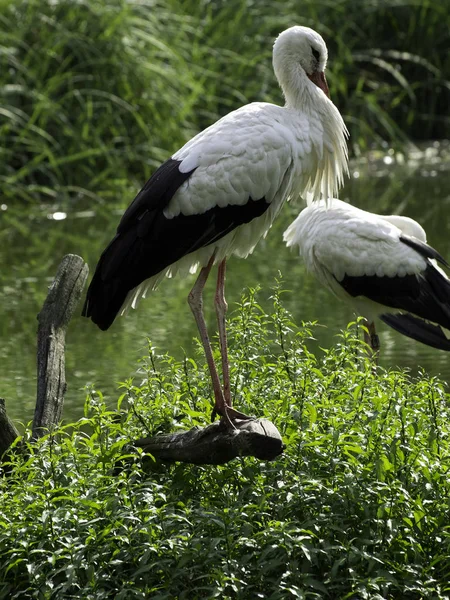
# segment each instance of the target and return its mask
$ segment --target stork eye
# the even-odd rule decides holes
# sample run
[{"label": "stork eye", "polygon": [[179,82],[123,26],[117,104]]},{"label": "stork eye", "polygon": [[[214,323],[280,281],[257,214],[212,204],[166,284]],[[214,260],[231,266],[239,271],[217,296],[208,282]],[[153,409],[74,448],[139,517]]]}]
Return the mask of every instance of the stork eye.
[{"label": "stork eye", "polygon": [[311,48],[314,58],[318,61],[320,60],[320,52],[317,50],[313,48]]}]

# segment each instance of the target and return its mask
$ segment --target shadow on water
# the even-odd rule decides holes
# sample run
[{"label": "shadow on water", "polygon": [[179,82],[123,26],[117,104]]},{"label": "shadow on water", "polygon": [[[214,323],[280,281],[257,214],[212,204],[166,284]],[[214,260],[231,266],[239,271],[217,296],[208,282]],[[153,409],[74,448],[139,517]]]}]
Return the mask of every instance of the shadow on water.
[{"label": "shadow on water", "polygon": [[[69,214],[25,207],[18,212],[0,205],[0,395],[6,399],[9,414],[18,421],[26,422],[32,418],[35,401],[35,346],[36,316],[46,295],[47,288],[63,255],[70,252],[81,255],[93,269],[101,251],[112,236],[121,213],[119,209],[97,215],[92,211]],[[168,352],[178,357],[193,353],[196,329],[185,299],[194,280],[175,279],[166,281],[131,314],[117,320],[108,332],[102,332],[77,312],[69,327],[66,358],[68,389],[64,414],[65,419],[72,420],[82,415],[86,384],[91,383],[113,401],[118,397],[117,383],[133,376],[140,382],[136,369],[138,359],[146,353],[148,336],[160,352]],[[355,205],[374,212],[405,214],[420,221],[427,231],[428,241],[449,260],[450,256],[449,214],[450,208],[450,146],[437,144],[413,155],[408,164],[398,164],[398,159],[390,154],[352,165],[352,177],[341,196]],[[245,287],[262,285],[259,301],[266,308],[270,307],[270,289],[279,270],[283,273],[284,288],[292,292],[283,297],[297,321],[320,321],[311,350],[317,351],[334,343],[336,334],[354,317],[350,309],[337,300],[306,273],[301,260],[282,243],[282,233],[302,207],[296,202],[286,207],[266,239],[261,241],[254,254],[244,261],[233,257],[228,263],[227,296],[231,310]],[[379,326],[382,348],[381,365],[407,367],[415,375],[421,368],[450,382],[450,358],[447,354],[419,344],[401,336],[380,322]],[[215,328],[215,319],[212,308],[214,280],[213,276],[204,295],[208,320]]]}]

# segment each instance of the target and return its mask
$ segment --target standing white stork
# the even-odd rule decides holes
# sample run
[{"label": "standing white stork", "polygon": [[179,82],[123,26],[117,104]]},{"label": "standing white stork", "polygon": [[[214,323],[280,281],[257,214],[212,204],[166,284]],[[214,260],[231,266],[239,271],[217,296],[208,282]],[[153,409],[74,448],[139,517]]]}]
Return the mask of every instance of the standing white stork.
[{"label": "standing white stork", "polygon": [[[285,200],[307,194],[313,199],[332,196],[341,184],[347,169],[346,127],[339,112],[330,99],[324,72],[327,60],[327,48],[321,36],[310,28],[295,26],[281,33],[275,42],[273,50],[273,68],[286,100],[284,107],[266,103],[251,103],[227,115],[193,138],[156,170],[123,215],[114,238],[102,253],[88,291],[82,315],[90,318],[103,330],[108,329],[118,313],[135,306],[148,290],[153,290],[164,276],[193,273],[200,267],[201,271],[188,299],[197,324],[211,375],[215,399],[214,413],[218,412],[229,427],[233,419],[246,417],[232,408],[225,323],[226,304],[224,290],[226,258],[233,254],[244,258],[250,254],[261,237],[266,235]],[[215,302],[222,359],[223,391],[215,365],[202,310],[202,292],[212,266],[218,263],[218,274]]]},{"label": "standing white stork", "polygon": [[338,297],[351,304],[358,313],[364,316],[367,322],[369,334],[365,333],[365,338],[375,354],[379,349],[379,341],[375,328],[376,316],[401,333],[425,344],[440,349],[450,351],[450,280],[436,262],[449,266],[439,253],[426,243],[426,234],[421,225],[412,219],[402,216],[381,216],[362,210],[336,199],[330,199],[327,203],[320,201],[305,208],[283,234],[288,246],[297,246],[308,270],[315,274],[320,281]]}]

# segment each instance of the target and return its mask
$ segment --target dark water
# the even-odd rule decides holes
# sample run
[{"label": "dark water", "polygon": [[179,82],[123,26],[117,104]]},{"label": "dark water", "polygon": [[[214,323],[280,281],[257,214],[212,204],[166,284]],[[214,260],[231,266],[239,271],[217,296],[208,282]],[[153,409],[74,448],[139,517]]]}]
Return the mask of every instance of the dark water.
[{"label": "dark water", "polygon": [[[101,250],[112,236],[122,210],[110,210],[58,213],[56,208],[46,207],[29,208],[5,207],[0,202],[0,396],[6,399],[8,412],[16,421],[25,423],[32,419],[35,402],[35,348],[36,318],[46,294],[47,288],[63,255],[70,252],[81,255],[93,269]],[[184,351],[191,354],[196,330],[186,299],[193,282],[192,278],[167,280],[134,311],[119,319],[108,332],[101,332],[89,321],[79,316],[81,306],[69,327],[67,338],[66,359],[68,389],[63,416],[70,421],[82,415],[86,384],[91,383],[113,402],[119,395],[117,383],[133,376],[139,384],[138,360],[146,352],[148,335],[158,350],[181,357]],[[450,260],[450,153],[448,144],[436,144],[412,155],[407,164],[399,164],[392,153],[352,166],[352,176],[341,196],[357,206],[374,212],[405,214],[419,221],[426,228],[429,243]],[[231,310],[246,286],[263,285],[259,298],[262,305],[269,307],[270,288],[279,270],[283,275],[285,289],[292,290],[284,299],[298,322],[316,320],[323,326],[316,330],[316,351],[333,344],[336,334],[354,317],[350,309],[337,300],[306,273],[301,262],[282,242],[282,232],[301,210],[301,204],[291,204],[285,208],[266,240],[262,240],[252,256],[245,260],[233,258],[228,262],[227,297]],[[421,368],[450,382],[450,355],[406,339],[380,322],[379,327],[382,349],[381,365],[408,367],[414,374]],[[211,324],[216,325],[212,309],[214,276],[206,289],[205,302]]]}]

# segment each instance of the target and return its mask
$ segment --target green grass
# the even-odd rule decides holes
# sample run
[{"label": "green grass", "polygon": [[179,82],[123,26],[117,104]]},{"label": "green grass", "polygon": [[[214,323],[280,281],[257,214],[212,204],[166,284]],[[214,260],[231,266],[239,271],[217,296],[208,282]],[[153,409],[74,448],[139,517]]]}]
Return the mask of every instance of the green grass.
[{"label": "green grass", "polygon": [[[270,418],[281,431],[286,447],[283,457],[269,464],[250,459],[236,460],[224,466],[158,465],[128,451],[127,441],[151,434],[206,424],[210,410],[211,389],[202,354],[178,361],[151,348],[141,364],[141,380],[124,382],[117,410],[108,410],[99,392],[91,390],[86,401],[85,418],[75,425],[60,428],[58,437],[46,437],[36,447],[25,441],[26,454],[15,452],[11,458],[11,475],[0,480],[0,598],[161,599],[231,598],[248,599],[322,598],[339,599],[441,599],[450,598],[449,465],[449,395],[440,382],[425,375],[413,380],[405,372],[380,370],[375,374],[356,333],[360,326],[352,323],[332,347],[316,358],[308,351],[308,340],[315,330],[312,324],[295,325],[283,305],[279,288],[273,292],[273,310],[267,314],[259,306],[254,292],[247,293],[229,324],[234,404],[246,412]],[[122,460],[129,466],[116,471]]]},{"label": "green grass", "polygon": [[314,27],[324,35],[330,50],[329,80],[332,95],[350,127],[352,149],[358,153],[375,144],[404,142],[408,138],[446,138],[449,134],[448,103],[450,68],[448,49],[450,22],[449,10],[441,0],[413,1],[382,0],[305,0],[299,8],[297,0],[204,2],[193,0],[156,0],[152,2],[135,2],[128,0],[55,0],[0,0],[0,131],[3,141],[0,156],[0,190],[7,205],[23,201],[108,209],[112,201],[126,204],[154,168],[191,136],[227,112],[252,100],[283,102],[271,69],[271,47],[275,36],[286,27],[299,23]]}]

